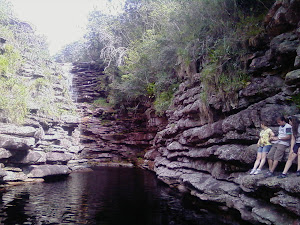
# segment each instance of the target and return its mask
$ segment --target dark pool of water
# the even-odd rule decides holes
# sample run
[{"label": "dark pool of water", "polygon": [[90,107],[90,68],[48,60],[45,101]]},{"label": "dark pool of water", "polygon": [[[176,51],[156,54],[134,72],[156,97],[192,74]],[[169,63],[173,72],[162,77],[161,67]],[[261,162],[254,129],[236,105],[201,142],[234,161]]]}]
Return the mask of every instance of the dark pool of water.
[{"label": "dark pool of water", "polygon": [[73,224],[126,225],[188,225],[233,224],[224,219],[206,211],[197,210],[191,209],[178,198],[173,195],[171,190],[156,179],[152,173],[138,169],[128,168],[99,168],[92,172],[78,173],[73,173],[67,178],[63,180],[52,182],[25,184],[9,188],[0,194],[0,224]]}]

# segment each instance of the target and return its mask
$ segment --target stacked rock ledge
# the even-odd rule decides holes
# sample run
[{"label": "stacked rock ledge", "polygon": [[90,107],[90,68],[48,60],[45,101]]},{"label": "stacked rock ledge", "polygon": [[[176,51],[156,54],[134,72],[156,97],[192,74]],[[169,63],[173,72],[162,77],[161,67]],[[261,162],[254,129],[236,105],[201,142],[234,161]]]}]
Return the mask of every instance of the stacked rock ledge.
[{"label": "stacked rock ledge", "polygon": [[264,48],[254,44],[259,42],[252,42],[250,47],[254,50],[250,58],[248,72],[253,75],[251,81],[236,94],[236,100],[229,103],[216,96],[209,96],[204,103],[200,97],[202,92],[202,85],[198,78],[201,74],[197,73],[192,76],[186,77],[186,81],[181,84],[173,100],[173,105],[166,113],[168,121],[166,127],[158,132],[153,141],[153,146],[145,155],[144,167],[153,170],[162,181],[182,192],[188,193],[194,196],[202,203],[213,204],[222,211],[232,210],[238,213],[241,219],[252,224],[300,224],[300,210],[300,178],[295,175],[296,161],[292,165],[287,178],[281,179],[277,178],[283,169],[290,149],[286,149],[284,160],[278,166],[274,177],[265,178],[264,174],[267,170],[267,162],[262,173],[257,175],[248,175],[256,158],[258,137],[261,121],[265,121],[270,128],[278,135],[277,117],[283,115],[299,115],[299,109],[296,105],[300,87],[299,70],[299,49],[300,1],[276,1],[265,20],[265,33],[256,38],[263,38]]},{"label": "stacked rock ledge", "polygon": [[[53,93],[56,96],[49,96],[49,98],[55,97],[58,104],[61,104],[68,113],[60,116],[52,116],[39,113],[39,106],[35,104],[34,99],[29,105],[31,113],[27,117],[22,125],[18,125],[5,122],[0,123],[0,179],[2,183],[21,182],[34,180],[51,176],[67,175],[72,171],[88,167],[87,163],[80,162],[80,154],[83,148],[80,142],[79,116],[73,113],[76,109],[69,95],[65,94],[64,90],[68,89],[67,82],[68,77],[58,68],[52,69]],[[35,80],[36,71],[36,67],[30,64],[25,64],[19,75],[29,77]],[[62,73],[64,79],[57,79],[56,73]],[[71,160],[72,164],[68,165]]]}]

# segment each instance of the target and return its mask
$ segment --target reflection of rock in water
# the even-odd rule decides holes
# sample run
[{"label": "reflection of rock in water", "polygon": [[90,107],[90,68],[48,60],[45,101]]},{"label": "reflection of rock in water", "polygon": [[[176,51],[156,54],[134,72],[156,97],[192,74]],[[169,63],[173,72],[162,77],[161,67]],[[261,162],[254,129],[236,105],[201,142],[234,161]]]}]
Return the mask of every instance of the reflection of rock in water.
[{"label": "reflection of rock in water", "polygon": [[[5,205],[5,209],[1,210],[0,223],[3,224],[24,224],[29,221],[34,223],[32,224],[37,224],[34,222],[36,222],[35,218],[32,214],[30,216],[26,214],[26,203],[30,196],[29,192],[23,191],[25,192],[20,192],[14,193],[15,195],[8,196],[4,194],[3,197],[3,205]],[[1,207],[2,209],[2,204]]]},{"label": "reflection of rock in water", "polygon": [[[26,184],[8,188],[7,192],[3,194],[3,204],[1,204],[1,215],[5,216],[0,218],[0,222],[6,221],[6,220],[11,222],[8,224],[22,224],[26,222],[33,222],[32,224],[76,224],[76,215],[80,210],[80,197],[85,188],[82,187],[82,183],[86,186],[86,182],[82,182],[82,180],[76,179],[76,176],[71,179],[58,181],[53,183],[46,183]],[[14,210],[14,214],[7,214],[7,210],[10,212]],[[22,193],[28,193],[25,195]]]},{"label": "reflection of rock in water", "polygon": [[164,215],[167,215],[167,222],[162,224],[175,225],[183,225],[187,224],[192,225],[221,225],[219,224],[236,225],[241,224],[245,225],[250,223],[238,220],[239,215],[235,216],[235,211],[225,213],[220,210],[218,210],[219,206],[214,203],[202,203],[196,198],[192,196],[178,193],[178,192],[167,187],[163,187],[160,192],[163,200],[163,204],[161,204],[162,210]]},{"label": "reflection of rock in water", "polygon": [[100,224],[116,225],[120,224],[125,225],[169,225],[226,224],[234,224],[232,223],[225,223],[218,218],[206,212],[202,213],[191,208],[184,207],[180,198],[173,194],[168,187],[160,185],[153,174],[148,172],[135,169],[123,168],[102,168],[98,170],[90,173],[72,173],[69,178],[55,182],[49,183],[38,183],[9,187],[2,197],[3,201],[0,205],[0,224]]}]

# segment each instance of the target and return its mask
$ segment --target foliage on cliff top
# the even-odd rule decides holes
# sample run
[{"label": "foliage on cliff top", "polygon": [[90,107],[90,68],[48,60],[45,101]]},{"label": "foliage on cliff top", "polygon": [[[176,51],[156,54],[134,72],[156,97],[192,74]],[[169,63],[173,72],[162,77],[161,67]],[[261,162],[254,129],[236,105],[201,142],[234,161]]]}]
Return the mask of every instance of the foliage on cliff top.
[{"label": "foliage on cliff top", "polygon": [[[48,46],[44,37],[37,35],[31,25],[18,19],[14,14],[11,4],[5,0],[0,0],[0,94],[0,122],[22,123],[25,119],[29,112],[29,108],[33,105],[38,105],[40,113],[49,114],[48,112],[54,114],[58,114],[62,107],[55,106],[53,89],[51,84],[54,78],[53,73],[49,68],[51,65],[50,61],[50,56],[48,52]],[[30,73],[34,73],[36,77],[29,77]],[[47,83],[47,89],[43,88]],[[23,73],[27,73],[25,76]]]},{"label": "foliage on cliff top", "polygon": [[[240,51],[242,42],[257,30],[261,21],[252,18],[257,18],[272,5],[273,1],[269,0],[264,1],[258,0],[194,0],[190,1],[176,0],[126,0],[124,12],[117,16],[105,15],[98,11],[94,11],[90,15],[84,42],[81,42],[82,55],[88,56],[86,60],[102,61],[106,62],[106,71],[111,80],[110,91],[110,97],[116,105],[144,102],[157,100],[155,106],[169,104],[174,92],[174,88],[179,81],[177,74],[180,67],[188,67],[192,63],[199,65],[198,72],[207,67],[202,80],[208,85],[214,80],[214,84],[207,89],[209,91],[220,88],[228,92],[240,87],[245,80],[240,71],[239,55],[244,54]],[[76,58],[77,50],[81,48],[73,46],[74,52],[70,51],[69,44],[68,49],[69,58]],[[155,107],[159,113],[168,107],[164,106],[163,108]],[[211,67],[213,74],[208,74]],[[231,74],[236,71],[240,72]]]}]

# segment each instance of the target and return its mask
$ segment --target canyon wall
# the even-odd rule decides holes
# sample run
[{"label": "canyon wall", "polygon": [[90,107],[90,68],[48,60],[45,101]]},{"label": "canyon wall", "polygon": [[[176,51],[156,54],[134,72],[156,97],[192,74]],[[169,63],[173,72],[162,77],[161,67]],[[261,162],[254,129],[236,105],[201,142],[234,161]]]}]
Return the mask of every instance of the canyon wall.
[{"label": "canyon wall", "polygon": [[[300,178],[294,174],[295,164],[291,169],[288,178],[280,179],[276,177],[264,178],[263,174],[252,176],[247,174],[255,161],[260,122],[265,120],[275,133],[279,131],[275,118],[280,115],[292,115],[299,114],[300,58],[300,0],[285,0],[276,2],[266,17],[264,24],[266,30],[242,44],[249,51],[242,60],[251,78],[239,92],[232,95],[229,99],[219,95],[213,95],[203,98],[204,84],[201,80],[201,73],[192,72],[195,64],[185,70],[182,66],[179,76],[184,79],[175,95],[171,106],[164,116],[157,116],[152,106],[145,102],[129,110],[112,108],[107,101],[108,93],[106,88],[110,82],[103,72],[103,67],[93,63],[74,63],[72,71],[74,86],[70,87],[69,77],[52,63],[47,64],[50,69],[46,72],[39,67],[28,62],[23,64],[17,75],[26,81],[37,86],[37,91],[30,94],[28,107],[30,112],[22,125],[15,125],[1,114],[0,133],[0,175],[2,182],[25,181],[57,175],[67,175],[72,171],[92,166],[107,165],[137,165],[155,172],[162,181],[183,193],[195,196],[202,204],[211,205],[221,211],[235,212],[243,220],[253,224],[299,224],[300,208]],[[50,116],[45,110],[52,111],[53,107],[60,109]],[[284,161],[277,168],[277,175],[283,169]],[[45,77],[52,84],[46,84],[42,82]],[[45,102],[48,107],[42,107]]]},{"label": "canyon wall", "polygon": [[30,181],[60,175],[67,175],[73,170],[79,168],[79,154],[83,148],[80,143],[79,134],[79,118],[76,112],[76,108],[71,99],[69,93],[69,87],[68,78],[61,67],[49,62],[47,70],[36,64],[28,62],[24,62],[17,73],[17,79],[22,79],[28,88],[30,89],[26,104],[29,112],[22,124],[15,123],[15,121],[7,121],[6,115],[1,115],[0,130],[0,173],[1,181],[5,183],[23,181]]},{"label": "canyon wall", "polygon": [[[298,102],[299,96],[300,60],[300,1],[277,1],[264,20],[265,31],[252,38],[245,44],[249,51],[245,58],[244,63],[252,77],[245,87],[226,102],[221,96],[209,96],[205,102],[201,97],[204,87],[201,81],[201,71],[186,77],[186,81],[181,84],[170,108],[167,112],[168,124],[162,131],[158,132],[154,139],[152,149],[145,154],[145,166],[155,171],[159,179],[181,191],[195,196],[204,203],[219,203],[216,207],[222,210],[237,210],[242,219],[251,223],[274,224],[299,224],[300,208],[300,177],[296,177],[294,166],[290,172],[288,178],[282,180],[275,177],[265,178],[263,174],[257,175],[248,175],[249,169],[253,166],[256,156],[258,135],[261,121],[266,121],[275,133],[279,132],[276,117],[282,115],[294,115],[299,113]],[[277,169],[277,174],[283,170],[284,162]]]},{"label": "canyon wall", "polygon": [[[84,148],[80,156],[92,165],[101,165],[114,162],[119,165],[127,161],[155,172],[160,180],[184,193],[194,196],[204,205],[212,205],[216,210],[234,212],[242,220],[252,224],[299,224],[300,209],[299,205],[300,179],[295,173],[295,162],[287,178],[281,180],[276,177],[265,178],[263,174],[257,175],[249,175],[249,171],[252,167],[256,157],[258,136],[261,121],[266,121],[268,125],[275,133],[279,132],[275,117],[299,114],[300,58],[300,1],[277,1],[267,15],[264,22],[265,30],[243,44],[248,53],[241,59],[251,78],[239,92],[233,94],[230,98],[218,95],[212,95],[203,100],[204,85],[201,81],[201,73],[192,72],[195,65],[190,65],[188,69],[181,68],[179,76],[184,78],[174,98],[171,106],[164,117],[158,117],[149,103],[141,104],[136,108],[129,111],[112,109],[106,100],[108,94],[104,88],[110,83],[105,77],[102,68],[94,63],[76,63],[73,68],[76,97],[81,119],[81,138]],[[285,162],[281,162],[276,171],[276,175],[282,171]],[[102,104],[95,103],[102,98]],[[289,151],[287,147],[285,161]],[[266,164],[263,171],[267,170]]]},{"label": "canyon wall", "polygon": [[150,141],[152,141],[158,130],[166,125],[166,118],[160,118],[156,116],[153,109],[143,105],[132,110],[116,110],[111,107],[106,100],[108,93],[104,88],[109,84],[105,75],[104,76],[103,68],[94,63],[74,63],[72,71],[74,75],[73,81],[74,91],[76,94],[76,105],[79,111],[81,122],[81,141],[84,148],[81,154],[81,159],[87,159],[89,164],[96,166],[110,164],[129,166],[137,165],[141,161],[146,149],[148,149],[151,145]]}]

